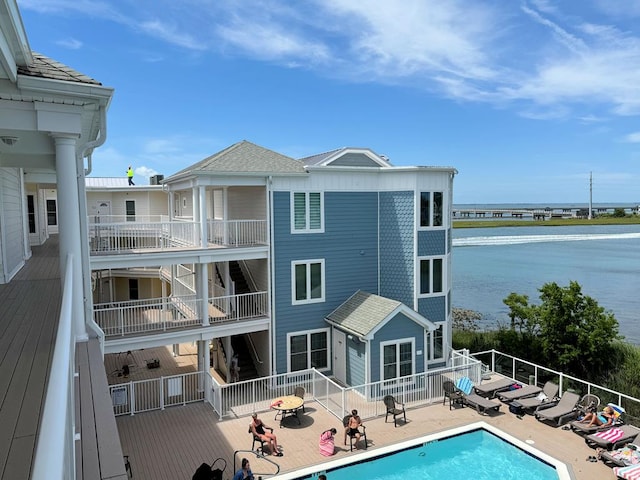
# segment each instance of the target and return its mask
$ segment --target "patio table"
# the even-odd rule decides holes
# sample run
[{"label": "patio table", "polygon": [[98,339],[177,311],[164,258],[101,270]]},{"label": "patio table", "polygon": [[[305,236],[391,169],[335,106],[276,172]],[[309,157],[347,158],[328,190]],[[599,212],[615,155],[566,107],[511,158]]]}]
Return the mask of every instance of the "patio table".
[{"label": "patio table", "polygon": [[298,416],[298,412],[304,404],[304,399],[293,395],[288,396],[283,396],[276,399],[272,403],[270,407],[277,411],[274,420],[280,415],[280,427],[282,427],[282,422],[287,415],[296,417],[299,425],[301,423]]}]

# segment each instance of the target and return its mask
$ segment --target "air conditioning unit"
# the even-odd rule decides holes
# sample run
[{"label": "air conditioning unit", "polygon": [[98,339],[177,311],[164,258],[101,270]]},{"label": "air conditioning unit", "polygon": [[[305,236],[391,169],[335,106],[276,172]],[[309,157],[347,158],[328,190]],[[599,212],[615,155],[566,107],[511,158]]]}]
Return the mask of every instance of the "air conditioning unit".
[{"label": "air conditioning unit", "polygon": [[164,175],[163,175],[157,174],[159,175],[154,175],[150,177],[150,184],[153,185],[160,185],[160,182],[164,179]]}]

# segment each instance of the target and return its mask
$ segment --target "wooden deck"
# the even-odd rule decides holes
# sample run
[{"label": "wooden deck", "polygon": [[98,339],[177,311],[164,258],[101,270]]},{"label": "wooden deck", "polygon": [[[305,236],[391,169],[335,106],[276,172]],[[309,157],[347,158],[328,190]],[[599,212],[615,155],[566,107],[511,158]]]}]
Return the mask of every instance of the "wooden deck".
[{"label": "wooden deck", "polygon": [[[224,478],[229,480],[233,476],[234,460],[237,469],[242,457],[250,458],[254,475],[267,477],[275,472],[275,467],[251,454],[252,439],[248,432],[249,417],[219,421],[210,406],[201,402],[138,415],[116,417],[124,454],[129,455],[135,480],[173,480],[177,478],[190,478],[201,463],[211,463],[221,456],[227,463]],[[481,421],[491,424],[523,441],[534,441],[534,447],[570,465],[576,480],[598,480],[615,478],[610,468],[601,463],[590,463],[585,458],[596,453],[575,433],[546,425],[529,416],[519,419],[503,405],[498,415],[479,415],[474,409],[458,407],[450,411],[447,403],[407,410],[407,423],[394,428],[392,421],[385,424],[384,417],[366,421],[369,450],[454,427]],[[284,453],[283,457],[266,457],[280,465],[280,473],[315,465],[322,469],[321,464],[339,458],[358,455],[342,445],[340,422],[316,403],[305,403],[306,414],[301,414],[301,426],[291,419],[280,429],[272,411],[263,413],[261,417],[266,424],[272,426]],[[318,438],[321,432],[332,427],[339,429],[336,440],[337,454],[329,458],[322,456],[318,448]]]},{"label": "wooden deck", "polygon": [[22,270],[7,284],[0,285],[0,399],[0,478],[10,480],[29,479],[39,423],[43,405],[60,311],[61,292],[57,235],[51,238],[45,245],[33,248],[33,256]]}]

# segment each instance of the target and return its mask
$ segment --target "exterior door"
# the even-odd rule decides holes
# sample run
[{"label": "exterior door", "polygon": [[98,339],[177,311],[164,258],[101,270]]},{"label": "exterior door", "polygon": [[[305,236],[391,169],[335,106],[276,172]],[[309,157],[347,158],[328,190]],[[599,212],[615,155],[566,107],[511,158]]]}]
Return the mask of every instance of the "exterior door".
[{"label": "exterior door", "polygon": [[57,198],[47,198],[46,201],[47,230],[49,234],[58,234],[57,206]]},{"label": "exterior door", "polygon": [[347,384],[346,379],[346,338],[345,333],[334,328],[332,334],[333,332],[332,354],[333,358],[332,365],[333,374],[335,378],[344,384]]},{"label": "exterior door", "polygon": [[92,221],[96,223],[107,223],[111,221],[110,217],[111,213],[111,202],[108,200],[103,200],[101,201],[97,201],[89,205],[89,211],[88,213]]}]

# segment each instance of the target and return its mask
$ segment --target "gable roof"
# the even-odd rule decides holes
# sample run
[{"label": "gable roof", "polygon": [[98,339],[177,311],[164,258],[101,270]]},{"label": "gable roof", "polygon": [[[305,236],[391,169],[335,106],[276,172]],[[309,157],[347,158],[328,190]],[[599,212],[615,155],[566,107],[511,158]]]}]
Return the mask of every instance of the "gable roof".
[{"label": "gable roof", "polygon": [[436,328],[434,324],[418,313],[411,309],[401,302],[359,290],[325,318],[330,323],[354,334],[365,340],[370,340],[378,330],[399,313],[402,313],[426,329],[432,330]]},{"label": "gable roof", "polygon": [[165,179],[165,183],[175,177],[205,173],[233,173],[270,175],[275,174],[306,173],[302,163],[294,159],[244,140],[210,156],[176,173]]},{"label": "gable roof", "polygon": [[338,149],[299,159],[306,166],[315,166],[319,167],[338,166],[371,167],[376,167],[383,168],[392,166],[386,157],[377,154],[368,148],[347,147],[343,147]]},{"label": "gable roof", "polygon": [[80,83],[98,85],[102,85],[100,82],[67,66],[44,55],[32,51],[33,62],[28,65],[18,66],[18,74],[27,76],[36,77]]}]

